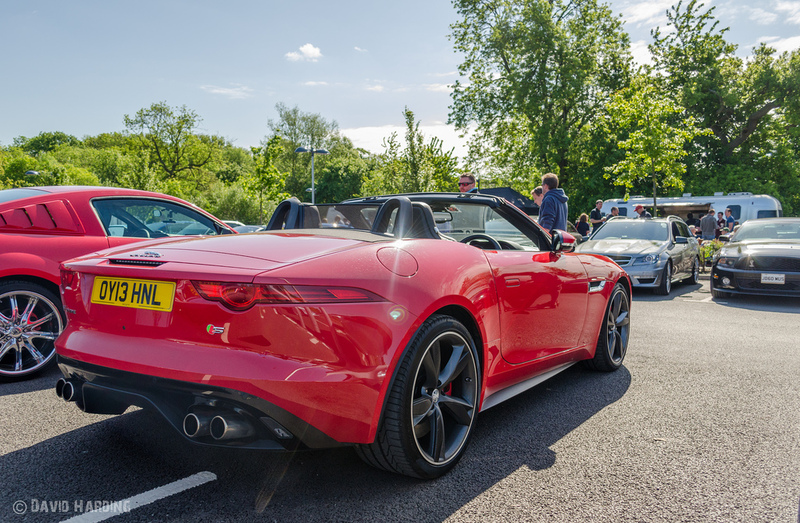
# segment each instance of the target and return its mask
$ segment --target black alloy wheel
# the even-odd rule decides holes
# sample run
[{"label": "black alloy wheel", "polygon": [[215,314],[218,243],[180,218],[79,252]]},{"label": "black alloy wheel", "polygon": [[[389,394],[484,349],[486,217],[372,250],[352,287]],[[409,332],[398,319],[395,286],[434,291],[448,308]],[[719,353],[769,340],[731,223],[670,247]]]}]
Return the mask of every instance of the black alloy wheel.
[{"label": "black alloy wheel", "polygon": [[471,435],[478,410],[480,385],[480,376],[476,349],[470,334],[462,324],[448,316],[434,316],[425,322],[418,332],[398,370],[388,398],[383,418],[375,443],[357,446],[358,454],[368,463],[379,468],[417,478],[428,479],[439,477],[451,469],[462,456]]},{"label": "black alloy wheel", "polygon": [[41,285],[20,281],[11,281],[0,284],[0,378],[14,378],[23,377],[41,371],[54,359],[55,353],[54,341],[62,331],[64,326],[64,317],[58,297]]},{"label": "black alloy wheel", "polygon": [[627,351],[630,331],[630,300],[627,292],[622,284],[617,283],[612,292],[607,305],[596,348],[594,358],[589,361],[591,367],[597,370],[609,372],[614,371],[621,367]]}]

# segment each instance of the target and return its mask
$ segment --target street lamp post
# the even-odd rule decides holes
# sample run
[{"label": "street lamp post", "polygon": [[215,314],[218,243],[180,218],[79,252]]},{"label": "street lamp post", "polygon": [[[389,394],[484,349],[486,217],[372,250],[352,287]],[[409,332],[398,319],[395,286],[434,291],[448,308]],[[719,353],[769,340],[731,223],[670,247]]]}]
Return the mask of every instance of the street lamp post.
[{"label": "street lamp post", "polygon": [[298,147],[295,151],[295,153],[311,153],[312,160],[311,161],[311,168],[312,184],[311,191],[312,201],[312,205],[315,205],[315,188],[314,165],[314,154],[329,154],[328,150],[322,149],[308,149],[304,147]]}]

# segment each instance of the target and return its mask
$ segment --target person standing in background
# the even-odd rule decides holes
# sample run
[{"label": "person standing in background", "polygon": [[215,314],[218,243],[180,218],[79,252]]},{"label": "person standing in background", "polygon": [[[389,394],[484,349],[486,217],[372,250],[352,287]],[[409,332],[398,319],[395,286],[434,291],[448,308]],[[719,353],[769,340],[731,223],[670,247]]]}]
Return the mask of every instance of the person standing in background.
[{"label": "person standing in background", "polygon": [[536,187],[531,191],[531,196],[535,204],[540,207],[542,203],[543,195],[543,190],[541,185],[540,185]]},{"label": "person standing in background", "polygon": [[543,198],[539,213],[539,223],[545,230],[549,232],[554,229],[566,230],[567,217],[568,211],[568,197],[561,188],[558,187],[559,183],[558,176],[553,173],[548,173],[542,176],[542,182]]},{"label": "person standing in background", "polygon": [[576,225],[576,229],[581,236],[588,236],[590,231],[590,227],[588,221],[589,219],[587,213],[582,213],[579,218],[579,220]]},{"label": "person standing in background", "polygon": [[598,199],[596,202],[596,207],[590,212],[589,219],[591,223],[592,230],[593,230],[600,226],[605,220],[605,219],[601,211],[601,208],[603,204],[603,201]]}]

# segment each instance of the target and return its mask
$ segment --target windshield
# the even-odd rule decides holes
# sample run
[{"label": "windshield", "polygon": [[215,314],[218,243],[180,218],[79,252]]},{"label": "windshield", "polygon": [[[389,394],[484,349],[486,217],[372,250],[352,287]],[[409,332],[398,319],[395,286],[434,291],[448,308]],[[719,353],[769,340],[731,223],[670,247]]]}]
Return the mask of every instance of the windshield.
[{"label": "windshield", "polygon": [[[498,241],[503,249],[524,250],[539,250],[537,237],[532,238],[511,221],[501,212],[483,203],[475,203],[460,201],[451,202],[432,199],[426,202],[430,206],[437,232],[449,239],[460,241],[475,234],[488,235]],[[313,220],[304,220],[304,227],[337,228],[350,228],[370,230],[378,208],[378,204],[364,203],[346,203],[315,205],[313,213],[308,206],[305,213],[315,216]],[[388,230],[392,231],[396,212],[390,216]]]},{"label": "windshield", "polygon": [[740,229],[736,231],[732,239],[736,241],[760,239],[783,240],[800,240],[800,220],[789,222],[771,222],[773,221],[761,222],[758,220],[750,220],[743,224]]},{"label": "windshield", "polygon": [[617,239],[647,240],[664,242],[669,240],[669,236],[668,223],[661,221],[656,221],[640,219],[627,219],[623,220],[616,220],[607,222],[591,236],[590,240]]}]

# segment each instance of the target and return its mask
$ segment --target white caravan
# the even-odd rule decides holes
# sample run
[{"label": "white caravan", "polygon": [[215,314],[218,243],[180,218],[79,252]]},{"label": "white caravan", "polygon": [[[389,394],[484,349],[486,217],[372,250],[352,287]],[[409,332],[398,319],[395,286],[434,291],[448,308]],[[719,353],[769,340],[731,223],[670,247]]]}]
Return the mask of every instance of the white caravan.
[{"label": "white caravan", "polygon": [[[719,191],[712,196],[692,196],[689,192],[680,197],[657,197],[658,216],[676,215],[687,221],[688,213],[692,213],[694,218],[699,219],[711,209],[718,213],[730,207],[734,219],[740,224],[750,219],[783,216],[782,206],[776,198],[768,195],[754,195],[750,192],[738,192],[725,194]],[[635,196],[626,201],[622,199],[613,199],[605,200],[601,209],[604,215],[610,215],[611,207],[615,206],[619,208],[620,215],[625,216],[635,217],[634,206],[641,204],[653,215],[653,197]]]}]

